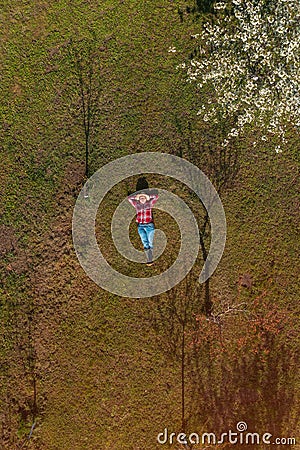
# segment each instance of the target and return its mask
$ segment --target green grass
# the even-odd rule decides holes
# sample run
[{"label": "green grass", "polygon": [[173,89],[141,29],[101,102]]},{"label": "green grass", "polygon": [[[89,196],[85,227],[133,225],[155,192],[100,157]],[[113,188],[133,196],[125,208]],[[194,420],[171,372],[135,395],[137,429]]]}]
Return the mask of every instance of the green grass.
[{"label": "green grass", "polygon": [[[36,0],[30,3],[13,1],[3,5],[1,36],[3,42],[1,95],[3,99],[1,145],[1,223],[12,227],[18,240],[18,249],[5,255],[1,265],[3,288],[1,292],[2,358],[7,363],[1,374],[3,433],[1,445],[5,449],[19,448],[25,441],[28,448],[45,450],[94,449],[157,449],[156,435],[166,427],[173,431],[180,430],[181,409],[180,359],[169,352],[171,339],[176,340],[176,332],[160,317],[168,317],[170,302],[178,306],[182,298],[191,301],[191,310],[198,315],[203,305],[203,288],[196,283],[202,264],[200,256],[189,280],[189,295],[185,294],[185,283],[158,298],[133,300],[114,296],[104,291],[87,278],[74,253],[71,234],[72,211],[83,180],[84,135],[81,120],[78,87],[67,49],[70,38],[80,49],[95,39],[97,51],[95,75],[103,87],[92,145],[91,174],[106,162],[131,153],[153,151],[181,154],[209,174],[209,164],[220,143],[221,128],[198,122],[195,114],[200,101],[193,87],[184,83],[175,67],[187,57],[193,46],[188,36],[198,31],[198,25],[185,13],[181,24],[177,9],[185,10],[186,2],[134,1],[60,1],[49,3]],[[255,311],[255,299],[262,297],[270,309],[274,304],[291,321],[270,346],[269,368],[279,366],[277,390],[286,383],[288,392],[297,394],[298,384],[291,374],[295,369],[299,288],[297,278],[299,217],[297,192],[299,163],[298,136],[290,129],[289,141],[282,154],[276,155],[272,148],[261,144],[255,150],[250,143],[258,138],[251,131],[232,145],[239,154],[240,171],[233,184],[221,193],[227,220],[227,244],[222,260],[211,280],[211,293],[215,305],[246,301],[249,311]],[[201,367],[196,370],[189,345],[195,324],[192,314],[188,321],[187,352],[192,361],[186,371],[186,414],[191,431],[227,429],[243,418],[254,427],[272,426],[284,436],[296,433],[296,405],[285,402],[291,409],[290,416],[276,404],[276,394],[268,400],[264,383],[268,373],[260,359],[237,351],[237,336],[247,329],[243,321],[230,320],[223,330],[229,347],[220,354],[216,328],[209,328],[211,342],[202,341],[199,351]],[[117,255],[109,239],[110,219],[119,197],[125,198],[128,188],[135,190],[136,176],[119,184],[105,200],[107,210],[99,216],[99,223],[108,225],[101,233],[103,250],[113,265],[128,274],[149,276],[149,270],[127,262]],[[184,198],[201,222],[202,208],[199,202],[176,181],[151,174],[148,178],[153,186],[168,188]],[[158,224],[169,234],[169,245],[165,256],[152,271],[163,271],[175,255],[172,248],[179,238],[175,224],[169,226],[165,215],[157,213]],[[29,442],[24,437],[30,430],[34,418],[32,413],[33,377],[37,383],[37,425]],[[260,401],[256,418],[253,407],[239,403],[251,390],[258,393]],[[239,277],[248,273],[254,281],[251,289],[238,288]],[[192,123],[193,151],[187,150],[188,122]],[[34,369],[29,369],[29,348],[35,348]],[[168,47],[175,45],[177,53],[168,53]]]}]

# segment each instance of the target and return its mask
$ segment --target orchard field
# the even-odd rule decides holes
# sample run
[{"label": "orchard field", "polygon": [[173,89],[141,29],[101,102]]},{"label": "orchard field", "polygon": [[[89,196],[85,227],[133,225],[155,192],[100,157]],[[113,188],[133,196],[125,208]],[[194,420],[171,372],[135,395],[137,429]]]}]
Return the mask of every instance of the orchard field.
[{"label": "orchard field", "polygon": [[[272,134],[267,140],[258,124],[249,124],[224,147],[224,139],[235,126],[234,117],[205,120],[197,112],[201,106],[217,101],[208,85],[200,91],[196,84],[186,82],[186,74],[178,65],[201,57],[195,36],[206,21],[215,20],[211,3],[188,0],[83,0],[31,1],[3,0],[1,19],[1,200],[0,208],[1,302],[1,449],[68,450],[150,450],[162,448],[189,448],[177,442],[161,445],[156,436],[167,428],[170,433],[221,433],[236,429],[237,422],[246,422],[249,432],[270,433],[273,438],[295,438],[299,444],[299,130],[287,118],[285,139],[278,152],[278,136]],[[149,298],[132,299],[111,294],[89,279],[79,264],[72,242],[72,215],[76,199],[86,179],[105,164],[125,155],[142,152],[163,152],[184,158],[201,169],[210,179],[218,191],[226,213],[227,237],[224,254],[213,276],[202,286],[197,281],[210,240],[209,227],[200,200],[179,181],[156,174],[143,174],[151,187],[166,189],[181,197],[192,209],[201,230],[201,249],[194,267],[182,282],[165,293]],[[117,184],[105,198],[97,219],[97,231],[102,252],[111,265],[128,276],[147,277],[161,273],[175,261],[180,243],[180,234],[175,221],[162,211],[155,211],[156,226],[165,232],[168,242],[164,253],[151,268],[127,261],[116,251],[110,232],[111,219],[116,206],[136,188],[136,175]],[[129,232],[134,246],[141,248],[133,223]],[[194,449],[225,448],[224,444],[208,445],[199,443]],[[243,449],[244,445],[227,443],[226,448]],[[275,445],[279,448],[298,448],[297,444]],[[269,448],[261,443],[250,448]],[[87,147],[89,154],[88,168],[85,159]]]}]

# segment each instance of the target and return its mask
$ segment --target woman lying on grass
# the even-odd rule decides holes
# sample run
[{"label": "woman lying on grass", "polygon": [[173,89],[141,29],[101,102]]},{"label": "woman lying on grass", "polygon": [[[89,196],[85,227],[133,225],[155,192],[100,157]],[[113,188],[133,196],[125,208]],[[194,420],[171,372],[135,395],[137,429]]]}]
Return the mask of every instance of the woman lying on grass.
[{"label": "woman lying on grass", "polygon": [[149,194],[145,192],[140,193],[131,195],[128,197],[128,201],[135,207],[136,211],[136,221],[138,224],[138,233],[141,239],[147,259],[147,265],[150,266],[153,264],[153,246],[154,234],[155,228],[153,219],[152,208],[158,199],[158,194]]}]

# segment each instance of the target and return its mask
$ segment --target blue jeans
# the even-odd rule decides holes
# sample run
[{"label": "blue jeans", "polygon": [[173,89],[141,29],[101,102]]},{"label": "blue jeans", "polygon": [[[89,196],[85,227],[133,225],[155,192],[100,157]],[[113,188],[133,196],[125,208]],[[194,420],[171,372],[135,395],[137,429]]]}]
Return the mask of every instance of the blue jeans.
[{"label": "blue jeans", "polygon": [[145,250],[150,248],[152,249],[153,247],[154,233],[155,230],[154,223],[150,223],[144,224],[139,223],[138,226],[138,232],[142,242]]}]

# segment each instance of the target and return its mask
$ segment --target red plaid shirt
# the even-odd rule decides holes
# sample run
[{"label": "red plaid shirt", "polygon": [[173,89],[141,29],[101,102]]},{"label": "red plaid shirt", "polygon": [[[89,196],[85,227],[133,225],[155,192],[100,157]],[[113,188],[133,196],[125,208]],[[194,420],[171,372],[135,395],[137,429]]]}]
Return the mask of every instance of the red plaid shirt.
[{"label": "red plaid shirt", "polygon": [[158,199],[158,195],[156,194],[151,194],[153,195],[149,195],[150,199],[151,200],[147,201],[143,204],[136,200],[134,195],[128,197],[128,201],[135,207],[136,211],[136,222],[144,224],[147,223],[153,222],[152,209],[153,205],[155,204]]}]

